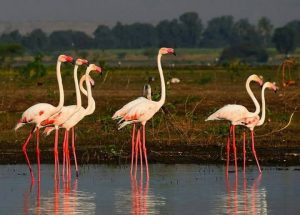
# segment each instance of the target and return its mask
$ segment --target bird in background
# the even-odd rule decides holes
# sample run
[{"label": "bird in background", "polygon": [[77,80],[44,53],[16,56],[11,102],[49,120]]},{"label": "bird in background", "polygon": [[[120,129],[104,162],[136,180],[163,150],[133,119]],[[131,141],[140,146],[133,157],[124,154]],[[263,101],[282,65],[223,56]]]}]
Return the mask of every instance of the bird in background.
[{"label": "bird in background", "polygon": [[27,145],[31,138],[33,133],[36,132],[36,151],[38,167],[38,181],[40,181],[40,161],[39,138],[39,131],[41,126],[41,122],[42,122],[62,109],[64,102],[64,93],[61,75],[61,64],[65,62],[73,62],[73,58],[69,56],[65,55],[59,55],[57,61],[56,70],[57,78],[59,89],[59,103],[56,107],[50,104],[46,103],[39,103],[32,106],[23,112],[21,118],[15,127],[15,131],[21,127],[26,124],[34,124],[34,125],[22,147],[30,172],[31,176],[31,182],[34,183],[34,178],[32,169],[29,158],[27,154]]},{"label": "bird in background", "polygon": [[[165,81],[161,64],[161,56],[168,54],[175,54],[174,48],[160,48],[157,57],[157,62],[161,83],[161,97],[159,101],[152,101],[144,97],[140,97],[130,102],[114,113],[112,119],[119,119],[119,129],[123,128],[124,126],[137,123],[141,123],[143,127],[138,129],[137,134],[135,141],[134,140],[135,130],[135,126],[133,126],[132,139],[132,154],[135,154],[131,157],[133,162],[133,157],[135,157],[135,162],[137,167],[137,157],[140,152],[141,170],[141,178],[142,176],[142,156],[144,153],[144,156],[146,167],[147,180],[149,180],[149,174],[147,156],[147,151],[145,141],[146,143],[145,136],[145,126],[148,120],[152,118],[157,111],[162,107],[165,101],[166,95]],[[141,130],[142,129],[142,139],[141,136]],[[135,170],[135,178],[136,176],[136,168]],[[131,173],[132,175],[132,168]]]},{"label": "bird in background", "polygon": [[[251,133],[251,146],[253,155],[256,161],[257,166],[260,173],[262,172],[260,167],[255,148],[254,132],[254,128],[257,126],[262,126],[265,120],[266,108],[265,95],[265,90],[268,89],[272,90],[276,93],[279,88],[276,86],[275,82],[271,83],[272,82],[265,82],[262,88],[261,94],[262,104],[262,112],[261,119],[258,115],[251,117],[246,117],[240,120],[241,124],[249,129]],[[246,139],[245,130],[243,133],[243,170],[245,174],[246,158]]]},{"label": "bird in background", "polygon": [[226,105],[215,112],[208,117],[205,121],[216,120],[226,120],[230,122],[229,132],[227,140],[227,144],[226,151],[227,149],[226,168],[226,174],[228,174],[229,168],[229,160],[231,136],[232,136],[233,150],[234,154],[235,168],[235,172],[237,175],[237,160],[236,149],[235,126],[238,125],[242,125],[244,124],[239,121],[244,118],[257,116],[260,112],[260,106],[252,91],[250,87],[250,83],[253,81],[258,83],[261,87],[263,85],[263,81],[262,78],[254,74],[248,77],[246,83],[246,89],[255,106],[255,112],[250,112],[246,107],[242,105],[232,104]]},{"label": "bird in background", "polygon": [[[88,64],[88,61],[84,59],[78,58],[75,62],[74,71],[73,73],[75,86],[76,98],[77,104],[75,105],[63,106],[60,111],[50,117],[42,122],[41,123],[42,126],[50,126],[54,126],[55,130],[54,149],[55,170],[56,171],[54,172],[59,174],[59,166],[58,145],[58,131],[59,125],[63,124],[66,120],[70,118],[75,112],[79,111],[82,105],[80,92],[78,82],[78,70],[79,66],[86,65]],[[47,127],[44,132],[46,134],[48,129],[49,131],[49,127]],[[59,177],[57,177],[57,174],[55,174],[55,179],[59,179]]]}]

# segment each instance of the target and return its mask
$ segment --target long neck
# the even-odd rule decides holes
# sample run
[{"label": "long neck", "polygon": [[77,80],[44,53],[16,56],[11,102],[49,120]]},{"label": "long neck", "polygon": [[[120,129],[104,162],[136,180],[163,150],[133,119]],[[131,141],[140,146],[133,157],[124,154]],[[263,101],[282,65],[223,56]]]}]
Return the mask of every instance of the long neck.
[{"label": "long neck", "polygon": [[262,104],[262,114],[260,119],[257,125],[258,126],[262,125],[264,123],[265,119],[265,108],[266,110],[265,103],[265,92],[266,86],[263,86],[263,88],[261,92]]},{"label": "long neck", "polygon": [[88,104],[88,105],[86,109],[85,108],[86,112],[86,115],[88,115],[94,112],[95,108],[95,102],[92,96],[91,86],[88,76],[89,78],[89,74],[90,70],[87,70],[86,75],[86,79],[85,79],[87,87]]},{"label": "long neck", "polygon": [[160,76],[161,84],[161,97],[159,101],[160,105],[162,106],[164,104],[166,96],[165,82],[162,68],[161,63],[161,56],[163,55],[159,54],[158,53],[157,59],[157,63]]},{"label": "long neck", "polygon": [[258,115],[260,112],[260,106],[252,91],[250,87],[250,84],[251,80],[247,80],[246,85],[246,89],[249,95],[254,103],[256,109],[254,113],[252,114],[254,115]]},{"label": "long neck", "polygon": [[60,97],[58,106],[56,108],[57,110],[55,111],[58,111],[63,107],[64,103],[64,91],[62,82],[61,71],[61,62],[59,61],[58,60],[56,69],[57,75],[58,84],[59,90],[59,97]]},{"label": "long neck", "polygon": [[82,104],[80,90],[79,91],[78,76],[78,67],[80,66],[76,65],[75,64],[74,71],[74,79],[76,94],[77,108],[80,108]]},{"label": "long neck", "polygon": [[[95,109],[95,102],[93,98],[89,110],[87,106],[86,111],[86,115],[89,115],[93,113]],[[83,94],[87,96],[88,94],[88,92],[84,89],[83,84],[84,80],[85,82],[85,76],[87,75],[82,76],[82,77],[80,81],[80,89]]]},{"label": "long neck", "polygon": [[84,89],[83,84],[83,83],[85,80],[86,75],[83,75],[80,80],[80,90],[86,97],[87,95],[87,91]]}]

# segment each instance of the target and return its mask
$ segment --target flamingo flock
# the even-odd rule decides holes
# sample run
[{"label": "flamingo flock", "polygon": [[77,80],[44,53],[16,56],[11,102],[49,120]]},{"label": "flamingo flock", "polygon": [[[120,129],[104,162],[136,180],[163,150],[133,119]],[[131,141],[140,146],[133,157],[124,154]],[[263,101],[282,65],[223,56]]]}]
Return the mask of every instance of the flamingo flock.
[{"label": "flamingo flock", "polygon": [[[58,139],[60,127],[64,129],[64,139],[62,145],[63,164],[62,173],[64,180],[70,180],[71,176],[71,167],[69,145],[69,133],[71,130],[72,151],[74,159],[76,174],[78,178],[78,167],[76,155],[75,138],[75,126],[86,116],[92,114],[95,110],[95,101],[92,95],[92,91],[91,86],[94,85],[94,80],[90,77],[90,72],[102,73],[102,69],[94,64],[90,64],[87,60],[79,58],[74,62],[73,57],[65,55],[60,55],[57,60],[56,72],[59,91],[59,102],[57,106],[45,103],[36,104],[25,110],[15,128],[15,131],[26,124],[34,124],[22,147],[23,151],[30,173],[32,182],[34,182],[34,176],[30,160],[27,154],[27,146],[31,139],[34,132],[36,133],[36,152],[38,168],[38,181],[40,181],[40,160],[39,137],[40,129],[44,128],[44,134],[48,135],[55,130],[54,141],[54,156],[55,178],[57,181],[60,177],[60,171],[59,152],[58,147],[59,143]],[[132,124],[131,151],[131,157],[130,174],[132,178],[136,178],[138,166],[138,160],[140,161],[141,179],[143,176],[143,167],[145,163],[146,178],[148,182],[150,176],[149,172],[146,142],[146,124],[160,109],[164,105],[166,98],[166,86],[161,61],[162,56],[170,54],[176,55],[174,48],[159,48],[157,58],[157,63],[161,86],[161,96],[159,101],[153,101],[151,97],[151,88],[149,84],[144,86],[144,97],[140,97],[126,104],[112,115],[112,120],[118,120],[119,129]],[[230,146],[232,142],[235,166],[235,171],[237,175],[237,156],[236,137],[235,132],[236,126],[242,126],[248,128],[251,134],[251,140],[252,152],[257,164],[260,174],[261,170],[255,149],[254,128],[263,124],[265,120],[266,111],[265,96],[265,90],[270,89],[276,92],[278,88],[275,83],[267,82],[263,83],[262,77],[252,74],[246,81],[246,91],[255,105],[255,112],[250,112],[244,105],[232,104],[226,105],[209,116],[205,121],[218,120],[225,120],[230,122],[227,140],[226,153],[226,174],[228,174],[229,168]],[[64,93],[61,74],[62,63],[75,63],[73,72],[76,96],[76,105],[64,106]],[[250,82],[254,82],[262,87],[261,92],[262,108],[254,95],[250,87]],[[243,157],[244,161],[243,169],[245,173],[246,159],[246,136],[244,131],[243,136]],[[86,66],[85,73],[78,82],[78,68]],[[81,94],[86,95],[88,102],[87,107],[82,106]],[[86,90],[84,87],[84,82],[86,85]]]}]

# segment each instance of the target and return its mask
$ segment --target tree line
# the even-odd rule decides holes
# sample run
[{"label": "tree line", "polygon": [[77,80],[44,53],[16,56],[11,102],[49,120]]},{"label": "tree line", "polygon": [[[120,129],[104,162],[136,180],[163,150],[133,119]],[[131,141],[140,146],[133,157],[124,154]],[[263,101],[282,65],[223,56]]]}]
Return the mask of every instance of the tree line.
[{"label": "tree line", "polygon": [[92,36],[80,31],[66,30],[55,31],[49,34],[40,29],[36,29],[24,36],[17,30],[7,33],[3,33],[0,37],[0,43],[5,44],[12,43],[21,45],[28,51],[32,53],[48,52],[65,50],[80,49],[111,49],[120,48],[129,49],[158,47],[165,46],[191,48],[227,48],[227,53],[231,49],[249,48],[255,46],[255,48],[262,49],[269,47],[275,47],[281,53],[287,54],[293,52],[296,47],[300,45],[300,20],[295,20],[288,23],[284,27],[274,28],[270,20],[265,17],[260,18],[256,24],[250,23],[248,19],[240,19],[235,21],[232,15],[222,16],[213,18],[207,22],[205,26],[197,13],[193,12],[187,12],[172,20],[162,20],[156,25],[144,23],[123,24],[119,22],[112,27],[104,25],[99,25],[94,31]]}]

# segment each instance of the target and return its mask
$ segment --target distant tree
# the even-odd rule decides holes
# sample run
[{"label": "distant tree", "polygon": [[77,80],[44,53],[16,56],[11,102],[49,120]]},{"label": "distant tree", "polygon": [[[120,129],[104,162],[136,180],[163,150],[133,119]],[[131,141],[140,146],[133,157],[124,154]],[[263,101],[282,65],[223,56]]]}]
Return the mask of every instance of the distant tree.
[{"label": "distant tree", "polygon": [[272,40],[273,44],[274,43],[277,50],[280,53],[287,55],[295,50],[296,46],[295,32],[291,28],[287,27],[283,27],[279,28],[276,28],[273,35]]},{"label": "distant tree", "polygon": [[158,23],[158,24],[156,27],[157,34],[158,40],[158,45],[160,46],[164,46],[179,47],[181,44],[182,39],[181,38],[181,33],[182,29],[180,25],[176,19],[171,20],[173,21],[164,20]]},{"label": "distant tree", "polygon": [[55,31],[50,34],[49,39],[49,46],[50,50],[55,51],[70,49],[76,49],[74,50],[82,49],[86,49],[91,48],[92,44],[93,41],[91,37],[86,34],[86,33],[78,31],[67,30],[65,31]]},{"label": "distant tree", "polygon": [[150,24],[135,23],[128,26],[129,37],[127,38],[131,41],[130,44],[131,48],[147,48],[157,46],[157,37],[155,29],[151,24]]},{"label": "distant tree", "polygon": [[24,37],[23,38],[23,43],[26,48],[35,52],[41,52],[47,50],[48,46],[48,38],[46,34],[40,29],[36,29]]},{"label": "distant tree", "polygon": [[193,12],[189,12],[182,14],[179,18],[179,19],[181,27],[181,46],[184,47],[197,47],[199,44],[200,38],[203,28],[202,22],[197,13]]},{"label": "distant tree", "polygon": [[258,20],[257,28],[258,32],[261,36],[263,41],[263,45],[266,47],[270,45],[271,41],[271,36],[273,28],[273,26],[268,18],[264,17],[263,17]]},{"label": "distant tree", "polygon": [[94,36],[94,44],[96,48],[102,49],[111,48],[116,48],[115,39],[111,30],[108,26],[104,25],[99,25],[96,29],[93,34]]},{"label": "distant tree", "polygon": [[260,46],[263,42],[262,38],[256,30],[255,26],[249,23],[248,19],[240,19],[234,24],[233,29],[233,34],[231,38],[231,43],[232,45],[243,44],[251,44]]},{"label": "distant tree", "polygon": [[112,32],[113,36],[115,39],[115,46],[118,48],[129,48],[130,46],[131,45],[127,42],[129,41],[128,38],[129,35],[128,34],[126,26],[124,26],[121,22],[117,22],[115,26],[112,28]]},{"label": "distant tree", "polygon": [[254,46],[253,44],[249,43],[248,44],[244,43],[242,44],[233,45],[223,50],[220,57],[220,62],[222,63],[232,61],[237,59],[242,61],[243,62],[251,63],[258,62],[266,62],[268,59],[268,55],[265,49],[259,46]]},{"label": "distant tree", "polygon": [[14,31],[13,31],[9,33],[3,33],[0,38],[0,41],[3,43],[16,43],[21,44],[22,40],[22,35],[18,32],[20,31],[16,30]]},{"label": "distant tree", "polygon": [[224,47],[228,45],[231,39],[233,33],[233,29],[234,21],[233,16],[223,16],[215,18],[214,18],[208,21],[207,27],[203,33],[201,43],[200,41],[200,46],[203,47],[216,48],[220,47]]},{"label": "distant tree", "polygon": [[300,22],[299,20],[296,20],[292,21],[286,24],[285,27],[287,27],[293,30],[295,35],[295,40],[296,46],[300,46]]}]

